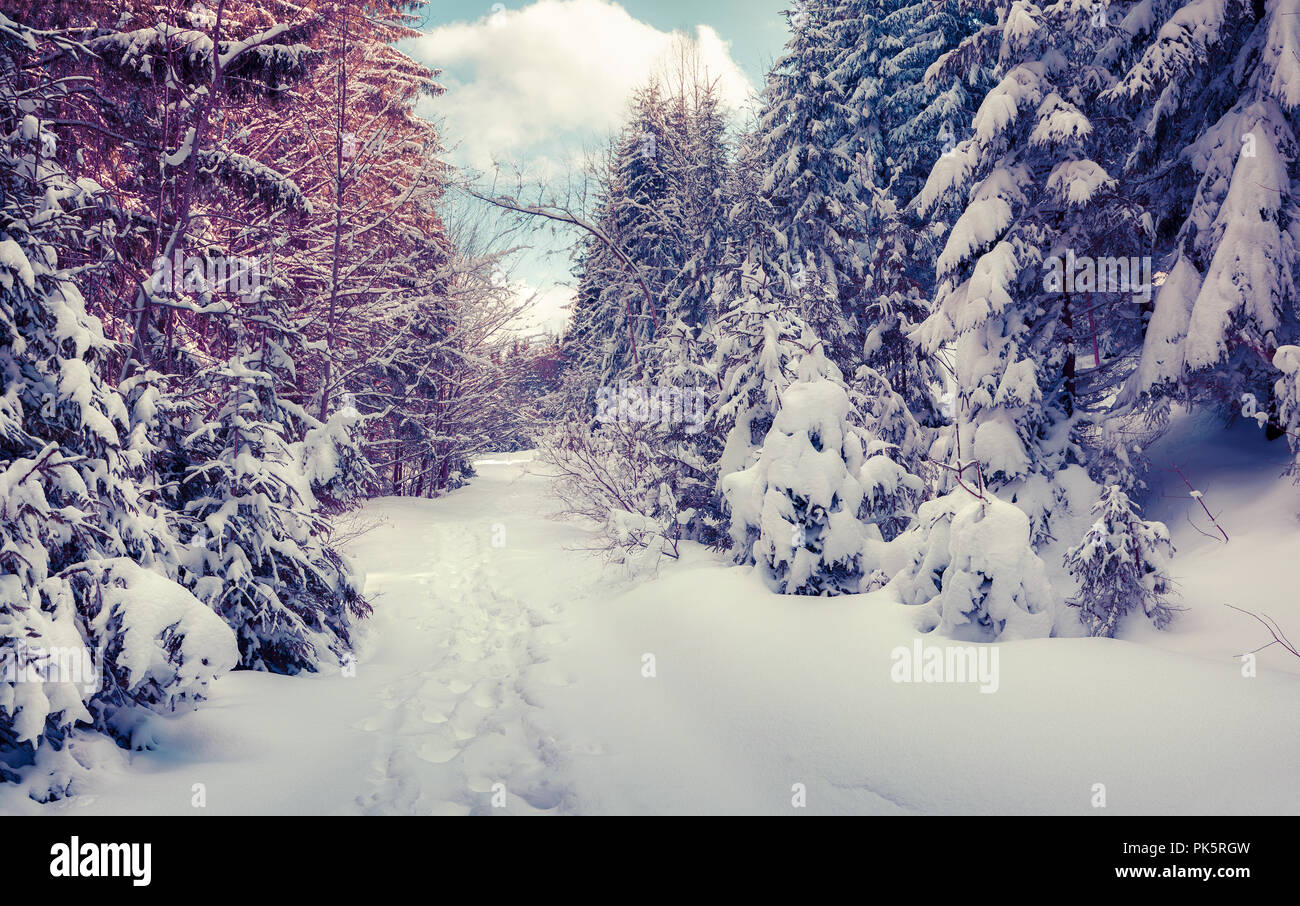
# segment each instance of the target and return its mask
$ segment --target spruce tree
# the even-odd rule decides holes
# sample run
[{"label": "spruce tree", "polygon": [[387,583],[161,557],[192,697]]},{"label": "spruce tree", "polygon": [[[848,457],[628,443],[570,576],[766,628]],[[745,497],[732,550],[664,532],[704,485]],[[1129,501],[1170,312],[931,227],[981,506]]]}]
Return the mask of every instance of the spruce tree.
[{"label": "spruce tree", "polygon": [[215,404],[211,412],[190,408],[184,428],[174,440],[184,455],[184,472],[177,477],[179,506],[185,517],[186,575],[196,594],[222,616],[237,633],[242,667],[292,674],[341,660],[351,648],[353,622],[371,611],[361,595],[360,581],[341,555],[327,544],[329,529],[308,477],[301,447],[294,440],[321,426],[301,408],[281,398],[277,388],[285,384],[294,334],[284,323],[272,288],[258,293],[261,326],[255,333],[234,322],[229,329],[230,359],[199,371],[194,378]]},{"label": "spruce tree", "polygon": [[[323,508],[342,504],[366,469],[343,431],[334,435],[342,460],[360,470],[349,477],[320,471],[323,436],[312,435],[313,457],[309,464],[300,445],[322,423],[283,395],[297,371],[293,355],[304,348],[286,309],[288,290],[276,261],[285,255],[284,227],[313,211],[311,202],[291,177],[217,139],[229,106],[247,97],[278,104],[321,57],[305,43],[323,23],[313,16],[282,25],[244,19],[222,6],[215,13],[200,6],[128,31],[111,30],[91,40],[106,79],[130,96],[142,115],[127,127],[141,135],[143,146],[159,150],[145,198],[156,220],[154,273],[140,282],[131,358],[123,366],[124,377],[151,370],[161,373],[162,412],[154,418],[167,458],[159,462],[165,501],[175,509],[185,551],[183,580],[231,625],[239,641],[240,666],[295,674],[341,657],[350,647],[352,621],[368,612],[356,575],[329,543]],[[251,212],[252,221],[236,233],[224,228],[224,213],[237,203]],[[323,503],[315,498],[309,467],[322,490],[331,484],[339,497]],[[243,280],[213,280],[214,264],[240,270]]]},{"label": "spruce tree", "polygon": [[1125,615],[1140,610],[1160,629],[1166,628],[1179,608],[1169,604],[1171,580],[1169,561],[1174,551],[1168,530],[1163,523],[1143,520],[1137,507],[1118,485],[1112,485],[1105,490],[1092,509],[1097,519],[1078,546],[1068,552],[1064,564],[1080,587],[1070,604],[1079,609],[1079,618],[1092,636],[1114,637]]},{"label": "spruce tree", "polygon": [[954,366],[956,422],[940,450],[954,469],[978,468],[991,491],[1016,502],[1030,517],[1035,547],[1054,537],[1053,515],[1072,506],[1059,474],[1090,459],[1082,445],[1094,405],[1106,399],[1107,354],[1131,348],[1137,329],[1132,287],[1099,290],[1074,272],[1076,260],[1137,255],[1149,233],[1141,208],[1118,193],[1116,152],[1125,124],[1104,117],[1097,101],[1096,61],[1108,41],[1082,6],[1060,5],[1044,8],[1018,1],[1000,12],[998,25],[976,33],[944,64],[972,69],[996,63],[998,79],[969,123],[969,136],[936,163],[919,198],[921,212],[933,212],[947,196],[966,199],[936,264],[937,291],[934,311],[914,334],[927,354],[950,354]]},{"label": "spruce tree", "polygon": [[723,478],[722,488],[731,510],[731,533],[739,561],[757,564],[777,592],[785,594],[832,595],[857,592],[863,575],[862,558],[865,534],[858,516],[864,493],[857,474],[863,463],[863,441],[850,421],[851,403],[837,368],[826,359],[819,343],[805,336],[812,350],[799,361],[796,380],[786,387],[755,464]]},{"label": "spruce tree", "polygon": [[770,201],[772,254],[780,269],[796,281],[799,314],[827,345],[827,355],[846,374],[851,375],[862,359],[862,315],[868,283],[868,238],[872,231],[868,193],[872,183],[874,128],[868,130],[862,99],[853,99],[858,80],[862,78],[863,20],[857,3],[841,0],[809,0],[791,18],[792,36],[769,76],[758,126],[756,156],[764,168],[759,190]]}]

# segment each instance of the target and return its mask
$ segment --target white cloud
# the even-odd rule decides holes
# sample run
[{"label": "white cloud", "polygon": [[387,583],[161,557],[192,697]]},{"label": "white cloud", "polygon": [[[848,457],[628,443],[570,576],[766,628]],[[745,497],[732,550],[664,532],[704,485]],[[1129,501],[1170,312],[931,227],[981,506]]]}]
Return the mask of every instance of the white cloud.
[{"label": "white cloud", "polygon": [[572,286],[554,284],[540,289],[521,279],[513,283],[512,288],[517,299],[529,303],[528,308],[510,325],[510,329],[519,335],[528,336],[539,333],[554,334],[562,333],[569,319],[575,295]]},{"label": "white cloud", "polygon": [[[666,59],[677,36],[633,18],[624,8],[608,0],[541,0],[518,10],[500,8],[476,23],[453,23],[436,29],[406,47],[412,55],[447,72],[442,80],[448,92],[428,106],[432,114],[446,119],[446,140],[457,148],[456,157],[469,166],[488,171],[495,161],[553,166],[546,161],[553,155],[562,160],[572,155],[572,145],[619,128],[630,97]],[[710,77],[717,79],[723,100],[737,109],[744,105],[753,87],[731,57],[729,45],[710,26],[700,25],[692,37]]]}]

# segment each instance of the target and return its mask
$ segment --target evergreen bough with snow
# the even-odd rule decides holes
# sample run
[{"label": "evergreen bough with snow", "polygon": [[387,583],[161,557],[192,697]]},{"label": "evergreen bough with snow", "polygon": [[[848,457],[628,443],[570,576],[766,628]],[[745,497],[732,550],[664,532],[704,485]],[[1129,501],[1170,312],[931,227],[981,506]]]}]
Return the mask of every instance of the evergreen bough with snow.
[{"label": "evergreen bough with snow", "polygon": [[1274,397],[1276,401],[1276,411],[1273,421],[1269,422],[1267,413],[1257,414],[1265,424],[1266,429],[1271,428],[1278,434],[1284,434],[1295,457],[1289,470],[1300,481],[1300,346],[1283,346],[1274,354],[1273,363],[1281,374],[1274,384]]},{"label": "evergreen bough with snow", "polygon": [[1131,612],[1141,611],[1160,629],[1166,628],[1179,608],[1168,603],[1171,581],[1169,563],[1174,551],[1167,527],[1161,522],[1143,520],[1137,507],[1118,485],[1110,485],[1092,509],[1098,518],[1078,546],[1067,554],[1065,563],[1070,573],[1079,583],[1079,590],[1070,603],[1080,609],[1080,619],[1092,636],[1113,637],[1122,619]]}]

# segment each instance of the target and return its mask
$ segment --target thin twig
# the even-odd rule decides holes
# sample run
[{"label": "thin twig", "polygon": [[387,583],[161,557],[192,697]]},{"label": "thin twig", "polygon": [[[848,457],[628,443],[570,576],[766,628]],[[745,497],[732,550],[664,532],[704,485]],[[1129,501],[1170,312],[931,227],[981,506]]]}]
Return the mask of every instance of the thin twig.
[{"label": "thin twig", "polygon": [[1262,615],[1225,603],[1227,607],[1250,616],[1263,625],[1269,632],[1274,640],[1249,653],[1255,653],[1276,644],[1281,646],[1295,656],[1300,658],[1300,651],[1290,641],[1281,630],[1274,619],[1266,614]]}]

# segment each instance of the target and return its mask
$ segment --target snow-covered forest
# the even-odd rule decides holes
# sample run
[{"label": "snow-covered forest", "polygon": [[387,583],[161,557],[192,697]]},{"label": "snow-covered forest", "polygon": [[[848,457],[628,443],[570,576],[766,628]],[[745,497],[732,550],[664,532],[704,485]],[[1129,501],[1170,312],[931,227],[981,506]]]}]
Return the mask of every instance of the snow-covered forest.
[{"label": "snow-covered forest", "polygon": [[[0,813],[872,813],[1300,812],[1300,608],[1288,572],[1300,535],[1300,0],[797,0],[778,18],[779,50],[747,105],[732,105],[692,40],[680,37],[624,102],[621,126],[559,178],[507,161],[490,172],[452,162],[459,136],[427,113],[447,92],[436,71],[403,50],[439,12],[424,0],[0,0]],[[534,301],[511,281],[512,261],[558,241],[567,257],[573,303],[560,333],[523,329]]]}]

